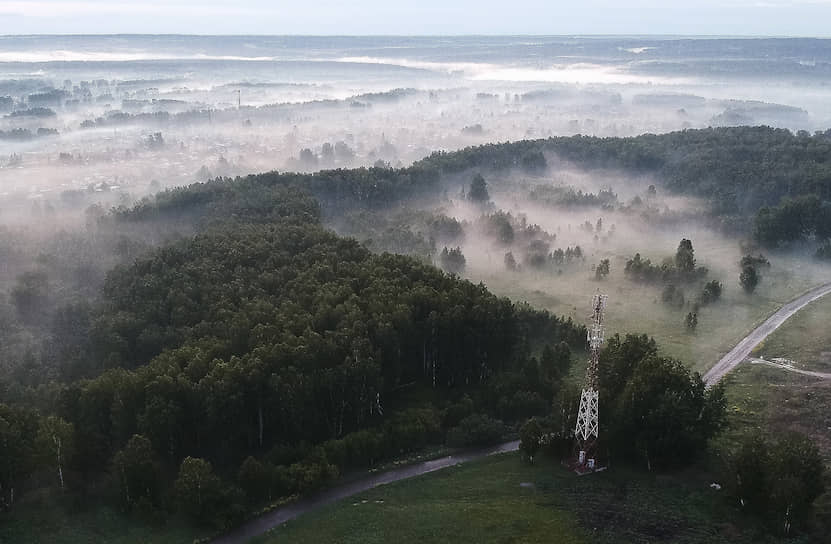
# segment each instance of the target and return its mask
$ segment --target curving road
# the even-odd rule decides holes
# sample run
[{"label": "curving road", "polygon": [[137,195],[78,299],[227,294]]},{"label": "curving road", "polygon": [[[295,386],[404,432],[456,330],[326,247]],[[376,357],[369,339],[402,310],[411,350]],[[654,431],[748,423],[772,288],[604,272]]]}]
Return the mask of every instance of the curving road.
[{"label": "curving road", "polygon": [[492,447],[468,451],[387,471],[369,475],[360,479],[330,488],[316,495],[295,502],[251,520],[234,530],[213,540],[213,544],[241,544],[307,512],[382,485],[424,474],[491,455],[515,451],[519,448],[519,440]]},{"label": "curving road", "polygon": [[708,386],[718,383],[725,375],[731,371],[750,355],[751,351],[770,334],[798,311],[811,302],[831,293],[831,282],[810,290],[799,297],[786,304],[755,329],[742,340],[704,375],[704,380]]},{"label": "curving road", "polygon": [[[382,485],[417,476],[495,454],[516,451],[520,441],[512,441],[494,447],[469,451],[370,475],[326,490],[316,495],[302,499],[249,521],[236,529],[213,540],[213,544],[241,544],[307,512]],[[743,339],[704,375],[704,379],[708,386],[715,384],[747,358],[754,348],[785,321],[809,303],[831,293],[831,282],[807,292],[783,306]]]}]

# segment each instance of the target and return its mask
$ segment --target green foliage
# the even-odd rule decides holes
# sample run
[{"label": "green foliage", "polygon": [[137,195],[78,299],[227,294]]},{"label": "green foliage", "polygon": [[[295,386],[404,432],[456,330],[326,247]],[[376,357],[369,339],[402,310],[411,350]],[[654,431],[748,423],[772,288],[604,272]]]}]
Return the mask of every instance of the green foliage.
[{"label": "green foliage", "polygon": [[306,493],[318,490],[331,480],[337,478],[338,474],[338,470],[336,466],[329,463],[325,451],[321,446],[313,449],[307,457],[302,461],[291,465],[288,472],[290,481],[293,483],[295,492],[300,493]]},{"label": "green foliage", "polygon": [[510,214],[500,210],[484,217],[484,229],[486,234],[494,238],[504,245],[511,245],[515,239],[514,219]]},{"label": "green foliage", "polygon": [[36,438],[38,430],[38,423],[36,414],[32,411],[17,407],[0,404],[0,511],[11,509],[16,499],[16,491],[19,497],[19,488],[36,467]]},{"label": "green foliage", "polygon": [[531,418],[520,427],[520,449],[526,459],[532,464],[535,457],[541,446],[541,442],[543,437],[543,430],[536,418]]},{"label": "green foliage", "polygon": [[600,356],[600,394],[608,406],[605,437],[610,451],[615,455],[645,462],[648,466],[667,467],[687,464],[706,448],[708,440],[725,424],[725,404],[722,387],[718,386],[707,389],[698,373],[692,374],[681,362],[657,356],[657,343],[645,335],[627,335],[623,340],[617,334],[609,339]]},{"label": "green foliage", "polygon": [[462,225],[457,219],[443,215],[439,215],[432,218],[429,223],[431,237],[436,240],[442,242],[450,242],[460,240],[464,235],[464,231]]},{"label": "green foliage", "polygon": [[174,486],[176,497],[176,503],[180,511],[197,523],[222,528],[229,526],[229,524],[239,520],[241,512],[238,502],[241,498],[236,488],[221,481],[219,477],[214,474],[212,465],[203,459],[190,457],[186,457],[182,462]]},{"label": "green foliage", "polygon": [[689,312],[686,316],[684,322],[686,327],[689,331],[693,331],[697,328],[698,322],[698,318],[697,313],[693,312]]},{"label": "green foliage", "polygon": [[[653,265],[650,259],[643,259],[639,252],[627,260],[624,270],[625,275],[633,280],[645,283],[655,283],[660,281],[665,283],[682,282],[691,282],[696,281],[706,276],[708,272],[707,267],[696,267],[692,242],[687,239],[681,239],[674,259],[667,259],[660,265]],[[673,286],[669,293],[669,299],[665,298],[664,302],[679,302],[672,297]]]},{"label": "green foliage", "polygon": [[571,186],[555,186],[547,184],[541,184],[533,187],[529,193],[531,199],[551,206],[568,208],[575,207],[597,207],[605,209],[613,209],[620,205],[617,194],[613,192],[610,188],[602,189],[595,193],[585,192],[581,189],[577,189]]},{"label": "green foliage", "polygon": [[619,396],[634,371],[636,365],[642,360],[657,355],[658,347],[655,340],[644,334],[627,334],[622,340],[618,333],[608,338],[600,354],[599,362],[600,388],[600,395],[605,399],[613,399]]},{"label": "green foliage", "polygon": [[47,304],[49,296],[49,283],[47,274],[42,270],[23,273],[18,279],[17,283],[11,291],[11,298],[21,318],[25,322],[32,323],[43,317],[45,308]]},{"label": "green foliage", "polygon": [[447,440],[448,444],[459,447],[464,446],[483,446],[497,443],[502,440],[506,432],[506,429],[502,421],[495,419],[483,414],[473,414],[463,419],[460,423],[449,431]]},{"label": "green foliage", "polygon": [[477,173],[471,182],[468,194],[468,199],[475,202],[486,202],[490,200],[490,196],[487,188],[487,184],[483,176]]},{"label": "green foliage", "polygon": [[701,306],[705,306],[714,302],[720,299],[723,289],[722,283],[717,280],[708,281],[703,288],[701,295],[699,297],[698,301]]},{"label": "green foliage", "polygon": [[810,438],[796,434],[790,434],[774,440],[766,439],[756,433],[743,439],[737,450],[730,455],[728,469],[725,479],[729,484],[728,490],[742,508],[765,521],[776,534],[787,534],[793,529],[804,529],[811,518],[813,502],[824,492],[824,463],[817,447]]},{"label": "green foliage", "polygon": [[776,247],[784,245],[810,237],[815,237],[821,240],[827,239],[831,234],[831,202],[823,201],[815,194],[799,195],[795,198],[785,198],[776,206],[766,206],[759,209],[755,218],[753,236],[759,243],[768,247]]},{"label": "green foliage", "polygon": [[676,269],[683,275],[691,275],[695,270],[695,264],[694,251],[691,240],[686,239],[682,239],[677,250],[674,261]]},{"label": "green foliage", "polygon": [[439,256],[440,266],[447,272],[458,275],[464,272],[466,261],[460,247],[450,248],[444,247]]},{"label": "green foliage", "polygon": [[525,171],[531,173],[539,173],[544,171],[547,167],[547,162],[544,155],[541,151],[528,151],[521,156],[520,161],[520,167]]},{"label": "green foliage", "polygon": [[113,459],[113,470],[119,482],[119,495],[124,509],[129,510],[142,501],[148,501],[152,504],[158,504],[161,490],[161,467],[156,458],[156,454],[150,441],[146,437],[139,435],[133,435],[122,450],[116,453]]},{"label": "green foliage", "polygon": [[639,282],[650,283],[657,281],[663,277],[665,268],[657,265],[653,265],[650,259],[643,259],[638,252],[632,258],[628,259],[625,265],[624,273],[627,277]]},{"label": "green foliage", "polygon": [[770,262],[764,255],[760,253],[759,255],[755,256],[751,254],[747,254],[742,257],[739,264],[743,268],[747,266],[758,267],[770,267]]},{"label": "green foliage", "polygon": [[612,420],[610,424],[610,442],[615,451],[626,457],[643,460],[647,466],[664,467],[684,465],[694,459],[697,454],[705,450],[709,439],[724,425],[725,409],[723,390],[719,385],[708,390],[698,374],[692,374],[681,362],[651,355],[636,363],[620,395],[612,401]]},{"label": "green foliage", "polygon": [[596,279],[601,280],[605,278],[610,272],[610,259],[602,259],[595,269],[595,275]]},{"label": "green foliage", "polygon": [[511,271],[515,271],[518,269],[518,265],[514,257],[513,253],[509,251],[505,253],[504,258],[504,263],[507,270]]},{"label": "green foliage", "polygon": [[749,294],[754,292],[759,282],[759,276],[755,267],[751,265],[745,265],[740,273],[739,280],[740,284],[745,291],[745,292]]},{"label": "green foliage", "polygon": [[40,419],[37,440],[37,449],[42,458],[40,462],[41,466],[52,466],[55,472],[59,486],[63,489],[65,488],[64,467],[73,462],[74,448],[74,429],[71,424],[56,416],[48,416]]}]

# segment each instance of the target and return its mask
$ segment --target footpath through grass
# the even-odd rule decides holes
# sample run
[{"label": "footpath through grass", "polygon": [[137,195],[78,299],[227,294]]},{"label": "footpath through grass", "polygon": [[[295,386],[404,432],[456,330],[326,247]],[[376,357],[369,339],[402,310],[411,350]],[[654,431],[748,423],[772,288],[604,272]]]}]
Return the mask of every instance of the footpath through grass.
[{"label": "footpath through grass", "polygon": [[620,467],[590,476],[577,477],[551,459],[542,458],[533,466],[522,461],[518,454],[505,454],[377,488],[290,521],[254,541],[260,544],[310,544],[314,543],[363,544],[387,543],[404,544],[451,542],[455,544],[520,543],[619,543],[630,542],[727,543],[764,542],[749,525],[735,519],[738,515],[709,484],[713,481],[708,473],[699,470],[668,475],[659,475]]}]

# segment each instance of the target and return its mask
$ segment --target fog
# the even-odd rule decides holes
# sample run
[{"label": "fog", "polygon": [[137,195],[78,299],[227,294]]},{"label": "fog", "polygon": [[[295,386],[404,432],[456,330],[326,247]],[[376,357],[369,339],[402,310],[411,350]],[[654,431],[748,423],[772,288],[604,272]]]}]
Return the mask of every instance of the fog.
[{"label": "fog", "polygon": [[606,39],[412,38],[396,41],[390,38],[6,37],[0,44],[0,206],[7,221],[10,210],[28,209],[27,199],[57,200],[63,191],[118,192],[120,201],[130,201],[159,189],[217,176],[230,176],[267,170],[311,170],[387,163],[404,166],[435,150],[450,150],[485,142],[575,134],[623,136],[707,126],[739,124],[767,124],[798,130],[826,129],[831,123],[831,89],[826,82],[829,45],[817,40],[710,40]]},{"label": "fog", "polygon": [[[126,206],[163,188],[269,170],[310,171],[373,165],[405,166],[437,150],[453,150],[482,143],[575,134],[626,136],[712,126],[759,124],[810,131],[831,127],[830,44],[819,40],[603,38],[427,38],[77,37],[7,37],[0,41],[0,224],[4,230],[2,284],[8,286],[46,254],[82,254],[83,236],[101,235],[90,225],[111,207]],[[708,357],[697,345],[720,347],[719,329],[752,321],[771,305],[828,274],[801,255],[788,257],[788,266],[771,266],[765,300],[753,304],[742,298],[736,282],[742,240],[707,226],[704,203],[649,190],[661,180],[631,178],[614,171],[589,171],[549,155],[547,171],[538,175],[484,173],[492,199],[484,208],[463,196],[475,171],[444,180],[443,193],[405,210],[387,210],[382,217],[328,217],[328,224],[343,234],[355,236],[376,250],[395,250],[418,254],[439,264],[442,247],[460,247],[467,262],[461,274],[498,292],[583,320],[584,300],[600,287],[611,292],[611,323],[623,330],[634,311],[641,325],[657,329],[673,353],[694,358]],[[627,281],[621,270],[637,251],[657,265],[673,255],[681,238],[693,239],[698,261],[725,285],[731,311],[703,310],[701,333],[684,338],[680,320],[694,302],[701,284],[685,286],[687,301],[682,309],[662,305],[660,289]],[[544,267],[528,265],[530,243],[542,254],[581,247],[580,258]],[[464,235],[456,239],[430,239],[430,220],[441,215],[458,219]],[[515,239],[509,243],[493,238],[486,215],[509,212]],[[379,226],[408,228],[412,234],[405,245]],[[606,280],[595,280],[594,266],[608,258],[612,269]],[[118,259],[102,254],[88,256],[102,271]],[[508,251],[515,257],[516,270],[505,269]],[[122,250],[119,259],[133,255],[136,248]],[[90,285],[100,283],[100,275],[91,274]],[[118,233],[108,233],[115,248]]]}]

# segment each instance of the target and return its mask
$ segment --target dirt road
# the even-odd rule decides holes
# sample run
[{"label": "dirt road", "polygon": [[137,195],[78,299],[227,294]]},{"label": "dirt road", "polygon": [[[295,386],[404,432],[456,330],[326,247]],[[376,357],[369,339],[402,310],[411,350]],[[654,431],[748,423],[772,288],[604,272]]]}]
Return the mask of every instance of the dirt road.
[{"label": "dirt road", "polygon": [[708,386],[716,383],[748,357],[753,349],[785,321],[809,303],[831,293],[831,283],[813,289],[786,304],[742,340],[704,375],[704,380]]},{"label": "dirt road", "polygon": [[310,511],[381,485],[409,478],[495,454],[516,451],[519,446],[519,441],[512,441],[497,446],[469,451],[374,474],[326,490],[316,495],[295,502],[247,522],[233,531],[214,540],[214,544],[241,544],[256,536]]},{"label": "dirt road", "polygon": [[831,373],[827,373],[807,370],[796,368],[787,364],[756,358],[749,358],[748,361],[753,364],[761,364],[778,368],[787,371],[804,375],[825,379],[831,379]]}]

